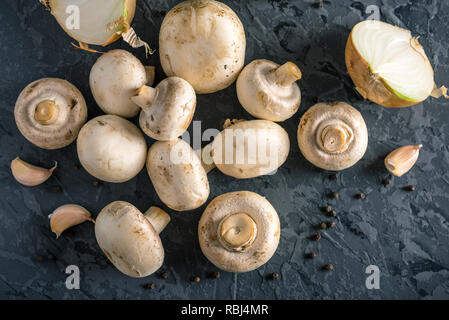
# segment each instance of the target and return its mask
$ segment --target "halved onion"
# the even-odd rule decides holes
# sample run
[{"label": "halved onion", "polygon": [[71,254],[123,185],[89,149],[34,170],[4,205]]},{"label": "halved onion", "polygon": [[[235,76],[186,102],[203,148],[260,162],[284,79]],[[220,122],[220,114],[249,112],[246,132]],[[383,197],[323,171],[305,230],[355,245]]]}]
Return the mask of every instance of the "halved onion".
[{"label": "halved onion", "polygon": [[410,31],[384,22],[373,20],[368,20],[359,23],[353,27],[346,46],[345,57],[347,68],[358,92],[365,98],[385,107],[407,107],[423,101],[430,95],[437,98],[443,95],[448,99],[447,90],[444,86],[437,88],[434,82],[434,72],[423,48],[418,41],[418,37],[412,37]]},{"label": "halved onion", "polygon": [[[141,40],[130,26],[133,19],[136,7],[136,0],[40,0],[50,11],[60,25],[68,35],[79,42],[79,47],[75,45],[75,47],[91,51],[96,51],[88,49],[88,45],[97,45],[106,46],[117,40],[121,37],[129,44],[135,48],[144,46],[147,53],[153,53],[148,44]],[[66,10],[74,5],[79,9],[79,28],[70,28],[67,24],[67,20],[70,19],[70,14]]]}]

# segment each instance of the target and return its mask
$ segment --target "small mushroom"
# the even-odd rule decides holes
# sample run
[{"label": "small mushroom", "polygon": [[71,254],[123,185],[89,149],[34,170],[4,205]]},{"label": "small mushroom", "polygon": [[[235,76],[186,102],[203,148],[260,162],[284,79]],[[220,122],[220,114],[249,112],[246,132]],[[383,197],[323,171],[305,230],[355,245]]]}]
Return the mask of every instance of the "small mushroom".
[{"label": "small mushroom", "polygon": [[14,114],[16,123],[19,130],[26,139],[38,147],[45,149],[57,149],[67,146],[75,140],[81,128],[86,121],[87,117],[87,109],[85,101],[80,91],[73,85],[69,82],[61,79],[51,78],[45,78],[33,82],[26,87],[20,94],[15,105]]},{"label": "small mushroom", "polygon": [[210,148],[210,152],[214,163],[220,171],[227,175],[240,179],[252,178],[273,173],[285,162],[289,153],[290,143],[287,132],[280,126],[272,121],[264,120],[251,120],[238,122],[228,127],[219,133],[215,138]]},{"label": "small mushroom", "polygon": [[178,77],[170,77],[163,80],[154,88],[147,86],[143,86],[137,91],[137,95],[130,98],[134,103],[142,108],[140,115],[140,126],[144,133],[154,139],[163,141],[174,140],[183,134],[189,126],[192,120],[196,106],[196,95],[194,90],[188,82]]},{"label": "small mushroom", "polygon": [[149,176],[159,197],[163,203],[173,210],[184,211],[196,209],[205,203],[209,195],[210,190],[206,172],[201,163],[201,161],[190,146],[184,141],[180,139],[170,141],[159,141],[153,144],[149,150],[146,165]]},{"label": "small mushroom", "polygon": [[143,215],[135,206],[127,202],[121,201],[115,201],[106,206],[99,214],[96,220],[95,227],[95,234],[98,244],[101,249],[118,270],[127,275],[136,278],[145,277],[157,271],[162,265],[164,258],[164,249],[159,235],[169,222],[170,218],[168,214],[160,208],[152,207]]},{"label": "small mushroom", "polygon": [[131,179],[141,171],[145,164],[147,150],[147,146],[144,137],[138,128],[129,121],[118,116],[112,115],[104,115],[95,118],[86,123],[81,130],[78,137],[77,144],[78,157],[82,166],[93,176],[104,181],[117,183],[127,181]]},{"label": "small mushroom", "polygon": [[268,200],[254,192],[246,191],[240,191],[223,194],[212,200],[205,210],[199,222],[198,231],[200,247],[205,256],[217,267],[226,271],[239,273],[246,272],[256,269],[267,262],[274,254],[278,246],[280,235],[280,225],[279,218],[275,210]]},{"label": "small mushroom", "polygon": [[118,49],[112,50],[100,56],[91,69],[89,82],[92,93],[96,102],[103,111],[108,114],[112,114],[128,118],[136,116],[141,109],[131,99],[135,92],[145,84],[152,85],[154,78],[154,67],[144,67],[140,61],[128,51]]},{"label": "small mushroom", "polygon": [[235,81],[244,64],[246,41],[243,25],[233,10],[221,2],[209,0],[189,0],[180,3],[170,10],[164,18],[159,35],[159,49],[162,68],[167,76],[178,76],[188,81],[198,94],[211,93],[224,89]]},{"label": "small mushroom", "polygon": [[311,107],[302,117],[299,124],[297,134],[299,147],[302,153],[307,160],[316,166],[323,169],[333,171],[343,170],[352,166],[362,158],[367,148],[368,142],[368,134],[366,125],[360,112],[348,104],[343,102],[332,102],[328,103],[319,103]]},{"label": "small mushroom", "polygon": [[293,62],[287,62],[281,66],[269,60],[254,60],[243,69],[237,80],[237,95],[241,105],[254,117],[274,121],[283,121],[294,115],[297,111],[301,102],[301,92],[298,86],[295,82],[303,77],[300,70]]}]

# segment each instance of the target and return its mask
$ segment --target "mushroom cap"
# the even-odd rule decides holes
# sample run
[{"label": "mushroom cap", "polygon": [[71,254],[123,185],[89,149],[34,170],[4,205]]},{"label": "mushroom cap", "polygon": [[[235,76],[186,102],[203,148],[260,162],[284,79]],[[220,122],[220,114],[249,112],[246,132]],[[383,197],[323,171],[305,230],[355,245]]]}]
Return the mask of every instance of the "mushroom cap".
[{"label": "mushroom cap", "polygon": [[212,145],[212,157],[217,168],[225,174],[240,179],[252,178],[272,173],[280,167],[286,160],[289,153],[290,143],[287,132],[279,125],[271,121],[265,120],[252,120],[239,122],[228,127],[216,136]]},{"label": "mushroom cap", "polygon": [[145,134],[156,140],[166,141],[175,139],[182,135],[187,129],[192,121],[196,106],[196,95],[194,90],[190,84],[182,78],[176,77],[170,77],[161,81],[156,87],[156,96],[148,108],[142,110],[140,114],[140,126]]},{"label": "mushroom cap", "polygon": [[[276,211],[268,200],[256,193],[248,191],[238,191],[221,195],[212,200],[206,208],[199,222],[198,231],[199,241],[202,252],[214,265],[223,270],[231,272],[245,272],[253,270],[264,264],[272,257],[276,250],[279,242],[280,234],[280,225],[279,218]],[[224,218],[237,213],[245,213],[254,221],[257,226],[257,234],[252,245],[248,247],[243,251],[230,251],[223,247],[217,235],[218,229],[221,222]]]},{"label": "mushroom cap", "polygon": [[178,4],[168,12],[163,21],[159,36],[159,47],[161,64],[167,76],[177,76],[186,80],[192,85],[196,92],[201,94],[216,92],[229,86],[235,81],[244,64],[246,41],[243,25],[233,10],[221,2],[209,0],[189,0]]},{"label": "mushroom cap", "polygon": [[[322,169],[336,171],[345,169],[352,166],[362,158],[367,148],[368,142],[368,133],[366,125],[361,113],[347,103],[341,102],[331,102],[327,103],[318,103],[311,107],[302,117],[299,124],[297,135],[299,147],[302,153],[307,160],[316,166]],[[338,147],[339,142],[341,147],[331,152],[326,151],[325,147],[330,148]],[[340,137],[341,133],[345,137]]]},{"label": "mushroom cap", "polygon": [[93,176],[103,181],[119,183],[127,181],[133,178],[141,171],[145,164],[147,148],[146,142],[140,130],[133,124],[127,120],[115,115],[104,115],[95,118],[86,123],[81,130],[77,142],[77,149],[80,162],[85,169]]},{"label": "mushroom cap", "polygon": [[118,270],[131,277],[138,278],[147,276],[153,273],[161,267],[164,259],[164,249],[159,235],[147,219],[136,207],[129,203],[122,201],[115,201],[104,207],[97,217],[95,225],[95,234],[98,244],[101,249]]},{"label": "mushroom cap", "polygon": [[89,80],[91,90],[95,100],[99,106],[105,113],[117,115],[128,118],[136,116],[141,108],[131,101],[131,98],[140,87],[146,84],[147,77],[145,68],[139,60],[127,51],[119,49],[112,50],[100,56],[92,67]]},{"label": "mushroom cap", "polygon": [[[85,101],[80,91],[68,81],[54,78],[44,78],[33,82],[26,87],[20,94],[17,100],[14,111],[15,120],[18,128],[22,135],[29,141],[40,148],[47,149],[57,149],[67,146],[75,140],[81,128],[87,119],[87,109]],[[43,124],[37,121],[35,116],[39,103],[48,101],[57,105],[57,109],[53,115],[49,123]]]},{"label": "mushroom cap", "polygon": [[207,175],[202,165],[200,160],[189,144],[180,139],[170,141],[160,141],[156,142],[150,147],[146,165],[149,176],[160,199],[165,204],[170,208],[177,211],[186,211],[196,209],[205,203],[209,195],[210,190]]},{"label": "mushroom cap", "polygon": [[274,121],[283,121],[294,115],[297,111],[301,102],[301,92],[298,85],[294,82],[286,86],[275,83],[269,79],[269,75],[280,67],[280,65],[271,61],[262,59],[253,61],[244,68],[238,77],[236,85],[238,98],[240,103],[248,113],[257,118]]}]

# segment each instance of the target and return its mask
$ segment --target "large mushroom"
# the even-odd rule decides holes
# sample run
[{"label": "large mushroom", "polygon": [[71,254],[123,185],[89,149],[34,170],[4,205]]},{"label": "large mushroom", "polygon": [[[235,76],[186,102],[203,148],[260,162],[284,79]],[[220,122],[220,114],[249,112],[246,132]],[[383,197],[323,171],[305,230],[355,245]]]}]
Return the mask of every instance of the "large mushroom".
[{"label": "large mushroom", "polygon": [[195,92],[191,85],[183,79],[178,77],[170,77],[163,80],[154,88],[147,86],[143,86],[138,90],[137,95],[130,98],[134,103],[142,108],[139,121],[141,129],[149,136],[154,139],[163,141],[174,140],[183,134],[187,129],[192,121],[196,106],[196,97]]},{"label": "large mushroom", "polygon": [[125,50],[118,49],[112,50],[100,56],[91,69],[89,82],[91,90],[95,100],[99,106],[105,113],[117,115],[127,118],[136,116],[140,110],[139,106],[134,103],[131,99],[135,94],[138,89],[147,84],[152,86],[154,78],[155,67],[144,67],[140,61],[133,55]]},{"label": "large mushroom", "polygon": [[33,82],[26,87],[20,94],[17,100],[14,111],[15,120],[18,128],[24,137],[33,144],[44,149],[57,149],[67,146],[75,140],[81,128],[86,121],[87,117],[87,109],[85,101],[80,91],[73,85],[69,82],[61,79],[53,78],[44,78]]},{"label": "large mushroom", "polygon": [[268,200],[254,192],[246,191],[240,191],[223,194],[214,199],[206,208],[199,222],[198,231],[199,241],[202,252],[215,266],[226,271],[239,273],[246,272],[256,269],[267,262],[274,254],[278,246],[280,235],[280,225],[279,218],[275,210]]},{"label": "large mushroom", "polygon": [[299,124],[297,135],[299,147],[302,153],[307,160],[316,166],[326,170],[337,171],[345,169],[352,166],[362,158],[367,148],[368,142],[368,134],[366,125],[361,113],[348,104],[343,102],[331,102],[327,103],[319,103],[311,107],[302,117]]},{"label": "large mushroom", "polygon": [[163,203],[173,210],[184,211],[196,209],[205,203],[209,195],[210,190],[206,172],[202,165],[201,161],[190,146],[184,141],[180,139],[169,141],[159,141],[153,144],[149,149],[146,166],[150,178],[158,195]]},{"label": "large mushroom", "polygon": [[274,62],[262,59],[253,61],[244,68],[238,77],[236,86],[238,99],[247,112],[257,118],[275,121],[283,121],[294,115],[297,111],[301,102],[301,92],[298,86],[295,82],[303,77],[300,70],[293,62],[287,62],[281,66]]},{"label": "large mushroom", "polygon": [[80,162],[85,169],[93,176],[104,181],[117,183],[127,181],[131,179],[141,171],[145,164],[147,148],[146,142],[140,130],[133,124],[129,121],[120,117],[113,115],[104,115],[95,118],[86,123],[81,130],[77,142],[77,149]]},{"label": "large mushroom", "polygon": [[122,201],[115,201],[106,206],[99,214],[96,220],[95,227],[95,234],[98,244],[101,249],[118,270],[127,275],[136,278],[145,277],[157,271],[162,265],[164,258],[164,249],[159,235],[169,222],[170,218],[168,214],[160,208],[154,207],[149,208],[144,215],[132,204]]},{"label": "large mushroom", "polygon": [[229,86],[235,81],[244,64],[246,41],[243,25],[233,10],[221,2],[210,0],[189,0],[178,4],[168,12],[163,21],[159,36],[159,48],[161,64],[167,76],[177,76],[186,80],[192,85],[196,92],[201,94],[216,92]]}]

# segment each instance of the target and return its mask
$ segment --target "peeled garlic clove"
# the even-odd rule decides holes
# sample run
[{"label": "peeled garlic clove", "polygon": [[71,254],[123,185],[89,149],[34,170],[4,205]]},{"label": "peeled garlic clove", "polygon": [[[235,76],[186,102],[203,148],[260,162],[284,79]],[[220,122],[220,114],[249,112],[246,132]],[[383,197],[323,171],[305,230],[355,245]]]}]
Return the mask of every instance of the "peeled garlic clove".
[{"label": "peeled garlic clove", "polygon": [[47,180],[50,177],[57,166],[56,160],[53,168],[47,169],[35,166],[28,163],[22,160],[17,156],[11,163],[11,170],[14,177],[17,181],[23,185],[28,186],[36,186],[41,184]]},{"label": "peeled garlic clove", "polygon": [[58,238],[62,232],[71,227],[82,223],[86,221],[96,222],[91,218],[91,213],[84,208],[78,205],[72,204],[68,204],[59,207],[51,214],[49,215],[50,221],[50,225],[52,232],[54,232]]},{"label": "peeled garlic clove", "polygon": [[421,149],[422,145],[418,145],[416,146],[412,145],[408,145],[399,148],[391,152],[385,159],[385,165],[388,171],[392,174],[396,176],[401,176],[410,170],[416,162],[418,158],[419,154],[419,150]]}]

